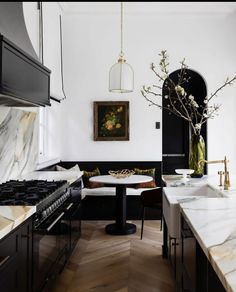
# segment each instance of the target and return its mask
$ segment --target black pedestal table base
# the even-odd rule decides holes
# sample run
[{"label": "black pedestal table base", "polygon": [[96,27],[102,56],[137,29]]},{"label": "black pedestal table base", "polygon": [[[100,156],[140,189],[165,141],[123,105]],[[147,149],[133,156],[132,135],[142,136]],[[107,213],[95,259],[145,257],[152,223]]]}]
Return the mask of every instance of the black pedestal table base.
[{"label": "black pedestal table base", "polygon": [[126,223],[124,227],[124,229],[119,229],[121,228],[117,227],[116,223],[111,224],[107,225],[105,229],[106,231],[106,233],[113,235],[127,235],[132,234],[136,232],[136,225],[130,223]]},{"label": "black pedestal table base", "polygon": [[125,235],[132,234],[136,232],[136,225],[130,223],[126,223],[126,186],[124,185],[117,185],[116,188],[116,223],[111,224],[107,225],[105,229],[108,234],[115,235]]}]

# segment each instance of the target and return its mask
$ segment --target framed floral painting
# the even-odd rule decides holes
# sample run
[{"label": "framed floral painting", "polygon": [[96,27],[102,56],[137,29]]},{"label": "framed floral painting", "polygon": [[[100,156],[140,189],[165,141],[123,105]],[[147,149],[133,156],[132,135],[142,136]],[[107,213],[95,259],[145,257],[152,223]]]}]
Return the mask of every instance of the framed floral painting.
[{"label": "framed floral painting", "polygon": [[102,102],[94,102],[94,141],[122,141],[129,140],[129,102],[125,101],[106,101]]}]

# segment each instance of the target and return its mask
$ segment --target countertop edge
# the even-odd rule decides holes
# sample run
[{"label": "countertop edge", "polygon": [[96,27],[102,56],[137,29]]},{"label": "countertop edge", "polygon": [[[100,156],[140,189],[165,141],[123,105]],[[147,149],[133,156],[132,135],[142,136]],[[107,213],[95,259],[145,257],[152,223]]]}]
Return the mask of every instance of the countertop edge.
[{"label": "countertop edge", "polygon": [[[6,226],[2,226],[0,230],[0,241],[12,231],[27,220],[29,218],[36,212],[36,207],[34,206],[27,206],[28,210],[23,213],[25,214],[20,215],[16,218],[14,220],[9,218],[6,216],[0,214],[0,219],[1,225],[5,225]],[[4,207],[9,208],[13,208],[26,207],[24,206],[1,206]]]}]

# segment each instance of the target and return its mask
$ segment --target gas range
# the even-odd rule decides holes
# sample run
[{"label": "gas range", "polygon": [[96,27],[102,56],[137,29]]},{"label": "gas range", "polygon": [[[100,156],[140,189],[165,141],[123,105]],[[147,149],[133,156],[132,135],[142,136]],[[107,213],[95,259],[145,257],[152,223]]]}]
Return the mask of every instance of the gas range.
[{"label": "gas range", "polygon": [[66,180],[55,181],[39,180],[25,180],[21,181],[17,180],[11,180],[4,183],[0,185],[0,205],[29,205],[36,206],[36,213],[34,223],[35,227],[48,217],[59,207],[67,200],[70,195],[68,188],[69,185]]},{"label": "gas range", "polygon": [[[33,277],[32,279],[34,292],[42,291],[44,287],[58,272],[62,270],[69,256],[76,244],[80,236],[81,228],[80,218],[81,214],[81,181],[70,184],[65,180],[52,181],[42,180],[12,180],[0,185],[0,205],[27,205],[36,206],[36,213],[30,218],[32,225],[32,255],[33,261],[32,270]],[[31,248],[29,243],[27,248]]]}]

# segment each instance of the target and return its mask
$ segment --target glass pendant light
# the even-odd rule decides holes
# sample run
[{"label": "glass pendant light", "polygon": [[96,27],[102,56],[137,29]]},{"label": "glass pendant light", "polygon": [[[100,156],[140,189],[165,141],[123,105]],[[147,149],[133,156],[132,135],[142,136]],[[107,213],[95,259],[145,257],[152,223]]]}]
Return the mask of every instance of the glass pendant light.
[{"label": "glass pendant light", "polygon": [[118,60],[118,62],[113,65],[110,70],[109,75],[109,92],[126,93],[131,92],[133,91],[134,79],[134,75],[132,67],[128,64],[124,58],[123,47],[123,2],[121,2],[121,45],[120,52]]}]

